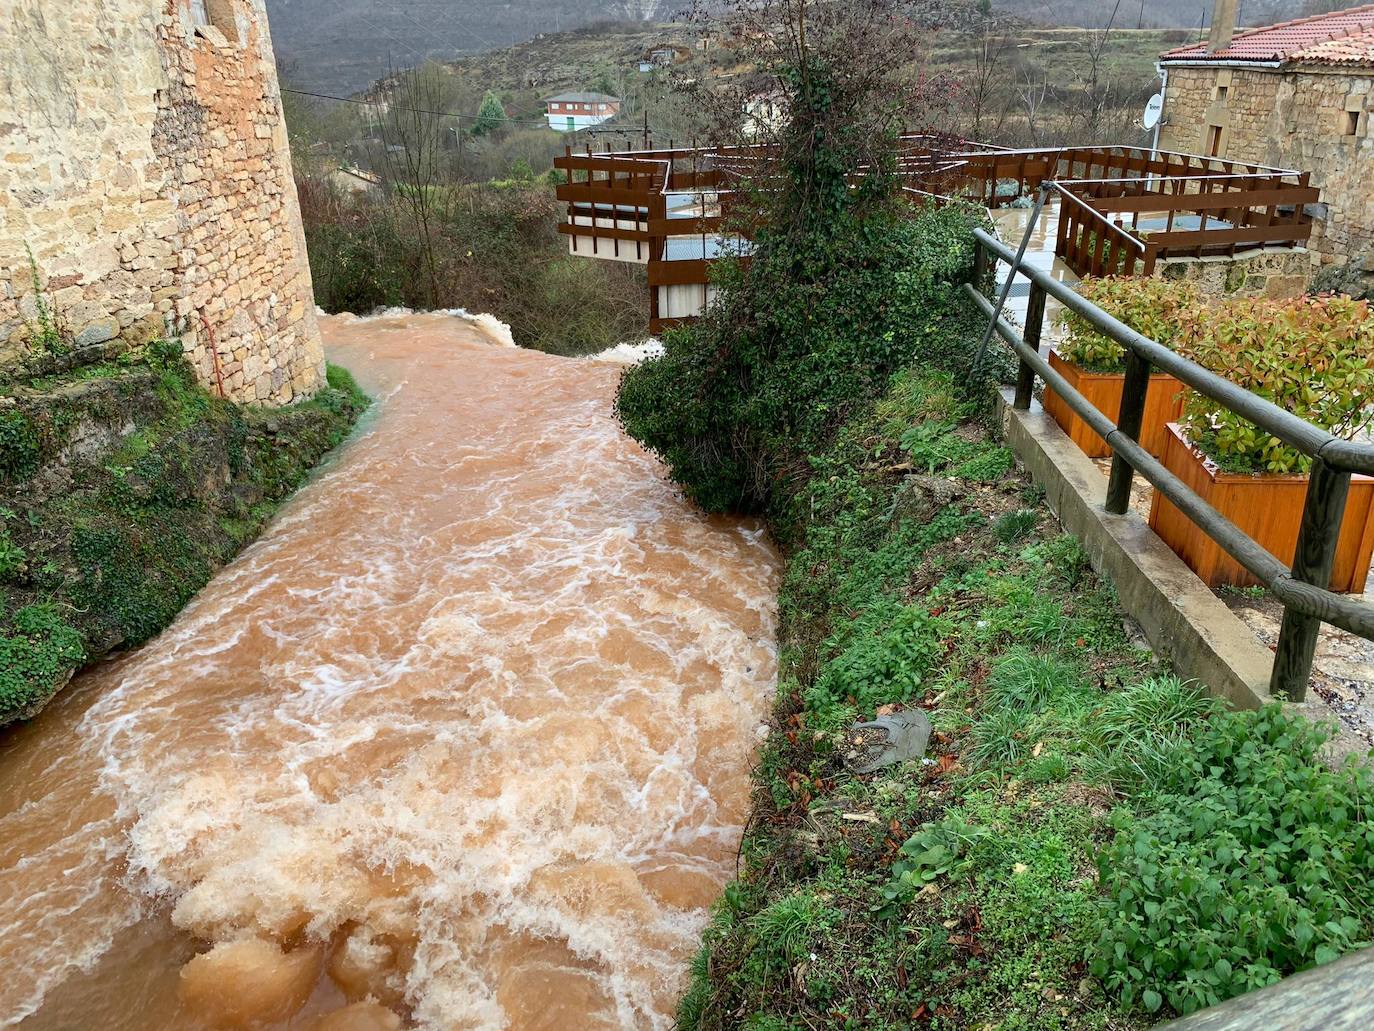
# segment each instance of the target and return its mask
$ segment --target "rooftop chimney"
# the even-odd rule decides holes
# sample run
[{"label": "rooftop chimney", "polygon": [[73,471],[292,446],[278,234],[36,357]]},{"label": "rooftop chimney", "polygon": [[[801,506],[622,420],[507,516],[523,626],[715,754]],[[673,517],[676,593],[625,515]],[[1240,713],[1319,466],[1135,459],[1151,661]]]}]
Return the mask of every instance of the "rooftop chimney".
[{"label": "rooftop chimney", "polygon": [[1229,44],[1233,36],[1238,16],[1239,0],[1216,0],[1212,17],[1207,52],[1215,52],[1225,49]]}]

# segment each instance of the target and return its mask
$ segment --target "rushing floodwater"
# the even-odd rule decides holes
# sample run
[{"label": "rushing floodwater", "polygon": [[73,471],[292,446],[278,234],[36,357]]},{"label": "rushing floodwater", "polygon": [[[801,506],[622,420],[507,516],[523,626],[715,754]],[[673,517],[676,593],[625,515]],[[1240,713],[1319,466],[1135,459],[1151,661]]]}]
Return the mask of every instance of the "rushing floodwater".
[{"label": "rushing floodwater", "polygon": [[[82,676],[34,723],[0,736],[0,1025],[39,1029],[192,1029],[210,1025],[310,1028],[325,1014],[369,997],[423,1028],[666,1028],[708,906],[731,871],[747,801],[749,762],[773,686],[776,557],[759,526],[698,516],[663,479],[661,469],[618,431],[611,408],[618,365],[561,359],[502,346],[455,317],[401,316],[369,321],[330,320],[330,358],[351,368],[381,404],[339,458],[283,511],[263,539],[217,577],[167,632],[143,648]],[[375,1006],[324,1022],[330,1028],[391,1028],[399,1023]],[[211,943],[242,942],[191,964]]]}]

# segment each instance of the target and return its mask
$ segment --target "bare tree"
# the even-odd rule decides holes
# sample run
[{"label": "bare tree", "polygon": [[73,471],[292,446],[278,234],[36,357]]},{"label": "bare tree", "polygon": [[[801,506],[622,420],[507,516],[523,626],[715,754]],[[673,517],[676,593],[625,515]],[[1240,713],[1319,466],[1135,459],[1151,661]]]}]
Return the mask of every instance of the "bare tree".
[{"label": "bare tree", "polygon": [[[720,77],[700,76],[684,86],[703,115],[712,142],[740,147],[740,165],[754,184],[787,179],[790,189],[757,191],[753,199],[765,205],[785,197],[790,211],[771,210],[768,220],[775,228],[795,219],[792,228],[804,232],[811,228],[805,220],[825,208],[824,195],[847,182],[870,181],[874,197],[882,193],[877,184],[894,178],[898,155],[897,138],[904,129],[948,135],[961,123],[964,89],[950,75],[931,73],[924,60],[935,30],[928,20],[930,5],[916,0],[733,0],[727,14],[699,9],[692,16],[722,42],[721,59],[733,68],[751,68],[750,74]],[[770,117],[754,117],[763,97]]]},{"label": "bare tree", "polygon": [[1109,19],[1103,28],[1088,31],[1082,48],[1086,64],[1076,73],[1078,98],[1075,105],[1076,120],[1082,126],[1081,143],[1099,143],[1112,97],[1111,77],[1105,73],[1105,54],[1123,0],[1115,0]]},{"label": "bare tree", "polygon": [[1042,74],[1038,76],[1033,73],[1032,69],[1027,68],[1023,70],[1017,91],[1027,122],[1027,130],[1031,144],[1038,146],[1044,143],[1043,113],[1050,91],[1048,79]]},{"label": "bare tree", "polygon": [[973,47],[974,61],[973,75],[967,85],[968,110],[972,123],[973,139],[983,140],[990,128],[993,133],[1000,133],[1005,123],[1009,104],[1012,73],[1009,59],[1014,51],[1015,39],[1001,30],[989,19],[980,24]]},{"label": "bare tree", "polygon": [[454,196],[452,163],[449,152],[449,139],[453,137],[453,120],[448,113],[454,91],[447,72],[438,64],[431,63],[389,74],[383,95],[373,100],[381,133],[384,174],[395,197],[413,221],[424,261],[430,307],[438,307],[440,292],[435,238]]}]

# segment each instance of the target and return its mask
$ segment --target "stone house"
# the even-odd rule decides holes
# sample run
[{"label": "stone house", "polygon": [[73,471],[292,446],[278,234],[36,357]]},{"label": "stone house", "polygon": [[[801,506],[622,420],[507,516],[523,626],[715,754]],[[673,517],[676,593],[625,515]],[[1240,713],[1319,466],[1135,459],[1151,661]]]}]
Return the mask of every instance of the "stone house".
[{"label": "stone house", "polygon": [[1309,247],[1321,263],[1369,262],[1374,242],[1374,138],[1370,132],[1370,111],[1374,104],[1374,4],[1253,29],[1235,30],[1238,0],[1217,0],[1208,41],[1167,51],[1160,57],[1165,99],[1158,148],[1247,161],[1311,172],[1311,183],[1320,189],[1322,202],[1311,207],[1315,225]]},{"label": "stone house", "polygon": [[0,32],[0,359],[22,351],[45,301],[63,335],[84,346],[118,338],[135,345],[157,336],[179,336],[202,381],[236,401],[279,405],[311,395],[323,385],[325,368],[264,0],[100,0],[57,4],[46,0],[9,0]]}]

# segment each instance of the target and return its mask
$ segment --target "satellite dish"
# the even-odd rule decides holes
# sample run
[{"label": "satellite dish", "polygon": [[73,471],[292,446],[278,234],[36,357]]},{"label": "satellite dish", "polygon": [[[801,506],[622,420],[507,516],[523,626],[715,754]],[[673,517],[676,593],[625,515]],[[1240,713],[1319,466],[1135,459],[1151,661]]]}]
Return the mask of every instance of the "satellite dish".
[{"label": "satellite dish", "polygon": [[1150,98],[1146,105],[1142,120],[1145,129],[1152,130],[1159,122],[1162,114],[1164,103],[1164,97],[1160,92]]}]

